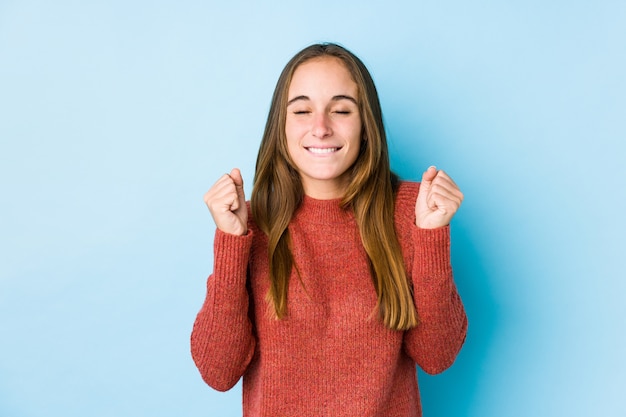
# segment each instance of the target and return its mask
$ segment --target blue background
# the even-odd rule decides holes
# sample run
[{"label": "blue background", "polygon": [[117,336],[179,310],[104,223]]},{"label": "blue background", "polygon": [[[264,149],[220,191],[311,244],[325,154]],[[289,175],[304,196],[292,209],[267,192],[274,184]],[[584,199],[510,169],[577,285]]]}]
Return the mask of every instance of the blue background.
[{"label": "blue background", "polygon": [[240,416],[240,387],[222,394],[203,384],[189,354],[189,336],[212,266],[213,223],[201,197],[219,176],[234,166],[241,167],[249,195],[255,159],[277,74],[294,53],[315,41],[337,41],[357,53],[371,70],[381,96],[394,167],[403,177],[416,180],[431,163],[451,173],[467,197],[453,224],[453,255],[457,282],[471,321],[467,343],[454,366],[440,376],[420,376],[425,416],[626,416],[623,394],[626,387],[625,227],[626,51],[626,1],[364,1],[269,4],[240,1],[0,1],[0,416]]}]

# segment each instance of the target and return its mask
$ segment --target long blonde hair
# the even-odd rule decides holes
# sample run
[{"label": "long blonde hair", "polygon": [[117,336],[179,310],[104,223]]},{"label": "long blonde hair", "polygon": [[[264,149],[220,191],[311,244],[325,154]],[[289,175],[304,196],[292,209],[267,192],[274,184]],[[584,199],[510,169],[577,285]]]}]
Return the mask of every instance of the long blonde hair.
[{"label": "long blonde hair", "polygon": [[350,169],[350,182],[341,202],[342,208],[351,208],[354,212],[364,248],[369,258],[370,269],[376,293],[379,316],[387,327],[394,330],[404,330],[417,326],[417,314],[413,301],[412,290],[404,266],[401,248],[394,226],[394,200],[398,179],[390,170],[386,138],[378,95],[371,75],[361,60],[349,51],[336,44],[325,43],[312,45],[302,50],[289,61],[281,73],[274,92],[264,133],[258,155],[251,201],[251,209],[256,223],[268,237],[268,249],[270,288],[267,297],[278,319],[283,318],[287,313],[287,299],[289,280],[294,263],[291,251],[288,225],[304,194],[301,180],[287,149],[285,128],[288,91],[293,75],[298,66],[311,59],[319,57],[334,57],[341,60],[350,73],[358,88],[358,104],[363,123],[362,130],[363,137],[358,158]]}]

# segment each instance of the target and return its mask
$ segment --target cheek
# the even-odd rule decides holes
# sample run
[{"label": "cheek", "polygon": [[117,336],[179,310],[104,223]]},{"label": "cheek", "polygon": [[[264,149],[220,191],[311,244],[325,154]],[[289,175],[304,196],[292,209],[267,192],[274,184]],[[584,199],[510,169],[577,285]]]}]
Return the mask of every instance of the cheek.
[{"label": "cheek", "polygon": [[292,140],[287,139],[287,150],[289,158],[292,162],[294,160],[294,156],[296,156],[296,144],[294,144]]},{"label": "cheek", "polygon": [[296,147],[298,143],[298,138],[297,131],[296,133],[292,127],[291,130],[288,126],[285,131],[286,141],[287,148],[290,153]]},{"label": "cheek", "polygon": [[285,134],[287,149],[291,154],[291,149],[294,142],[294,140],[296,136],[295,134],[293,125],[288,122],[285,125]]},{"label": "cheek", "polygon": [[366,145],[362,142],[363,132],[359,127],[353,133],[351,140],[351,156],[354,163],[358,157],[361,151],[361,147]]},{"label": "cheek", "polygon": [[285,133],[288,144],[293,143],[297,143],[302,135],[303,133],[303,127],[295,122],[286,122],[285,127]]},{"label": "cheek", "polygon": [[294,169],[298,170],[298,167],[300,155],[299,151],[300,149],[299,143],[298,136],[291,134],[291,136],[287,130],[286,133],[286,142],[287,160],[289,164]]},{"label": "cheek", "polygon": [[361,145],[362,140],[363,136],[363,131],[360,124],[354,126],[351,133],[350,138],[351,138],[352,146],[358,150]]},{"label": "cheek", "polygon": [[351,157],[352,161],[353,162],[357,160],[360,153],[360,149],[361,145],[360,141],[359,141],[352,145]]}]

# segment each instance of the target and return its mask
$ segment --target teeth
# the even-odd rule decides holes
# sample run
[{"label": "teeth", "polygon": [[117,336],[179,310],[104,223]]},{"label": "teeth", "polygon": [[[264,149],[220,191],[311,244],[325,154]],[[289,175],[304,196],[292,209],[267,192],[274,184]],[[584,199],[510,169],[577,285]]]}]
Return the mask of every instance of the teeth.
[{"label": "teeth", "polygon": [[338,148],[318,148],[308,147],[310,148],[306,148],[311,152],[317,154],[324,154],[331,153],[337,151]]}]

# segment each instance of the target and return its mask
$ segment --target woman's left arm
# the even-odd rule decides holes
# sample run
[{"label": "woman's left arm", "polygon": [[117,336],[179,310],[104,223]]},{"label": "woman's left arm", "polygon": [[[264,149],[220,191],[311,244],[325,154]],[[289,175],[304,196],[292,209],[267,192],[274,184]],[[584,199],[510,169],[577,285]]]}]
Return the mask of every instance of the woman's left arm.
[{"label": "woman's left arm", "polygon": [[416,226],[412,230],[413,252],[412,279],[415,304],[418,316],[418,326],[406,332],[404,339],[404,349],[425,372],[432,374],[440,373],[452,365],[465,340],[467,329],[467,318],[453,278],[450,256],[450,238],[449,223],[463,201],[463,194],[451,178],[443,171],[439,171],[434,167],[430,167],[423,175],[415,205]]},{"label": "woman's left arm", "polygon": [[450,247],[449,226],[430,230],[416,228],[413,232],[413,240],[415,247],[412,270],[413,293],[418,316],[418,323],[416,327],[406,332],[404,338],[404,350],[426,373],[433,374],[442,372],[452,365],[465,340],[468,322],[463,305],[454,282],[450,258]]}]

